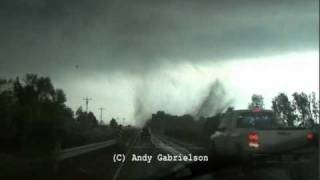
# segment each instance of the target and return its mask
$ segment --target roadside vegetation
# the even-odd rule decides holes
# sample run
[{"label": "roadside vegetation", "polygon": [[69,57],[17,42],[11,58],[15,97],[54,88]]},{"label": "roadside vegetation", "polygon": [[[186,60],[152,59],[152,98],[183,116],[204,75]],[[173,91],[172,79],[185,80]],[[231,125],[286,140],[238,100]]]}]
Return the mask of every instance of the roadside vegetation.
[{"label": "roadside vegetation", "polygon": [[15,79],[1,79],[0,82],[0,179],[16,178],[20,173],[21,178],[25,175],[34,173],[37,168],[39,172],[45,172],[50,169],[50,158],[54,151],[61,149],[68,148],[111,139],[118,137],[118,124],[112,121],[112,126],[106,125],[98,121],[93,113],[84,111],[81,107],[74,113],[66,104],[67,99],[65,93],[60,89],[56,89],[48,77],[40,77],[34,74],[28,74],[21,78],[19,76]]},{"label": "roadside vegetation", "polygon": [[65,104],[67,100],[65,93],[60,89],[56,89],[48,77],[42,77],[32,74],[27,74],[25,77],[12,80],[0,80],[0,114],[1,122],[0,129],[1,151],[15,154],[32,153],[36,154],[49,153],[57,146],[64,148],[81,145],[104,140],[115,136],[117,125],[109,126],[99,123],[95,116],[92,112],[83,111],[81,106],[75,113]]}]

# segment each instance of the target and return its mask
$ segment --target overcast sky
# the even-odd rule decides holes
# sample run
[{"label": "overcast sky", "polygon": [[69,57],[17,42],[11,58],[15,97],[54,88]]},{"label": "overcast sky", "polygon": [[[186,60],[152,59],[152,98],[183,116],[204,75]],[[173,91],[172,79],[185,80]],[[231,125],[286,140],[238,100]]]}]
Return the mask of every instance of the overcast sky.
[{"label": "overcast sky", "polygon": [[142,97],[148,113],[163,109],[171,113],[181,114],[190,112],[199,102],[211,82],[218,78],[225,87],[228,97],[236,108],[246,108],[252,93],[264,94],[267,108],[272,97],[281,91],[290,94],[295,91],[319,91],[319,33],[319,0],[271,0],[267,1],[253,0],[157,0],[6,0],[0,0],[0,77],[13,77],[27,73],[34,73],[51,77],[56,87],[61,88],[66,92],[69,105],[74,109],[84,104],[83,97],[88,96],[93,99],[89,105],[90,110],[98,114],[98,107],[105,107],[104,120],[108,122],[111,117],[125,118],[128,124],[134,120],[135,103],[137,96]]}]

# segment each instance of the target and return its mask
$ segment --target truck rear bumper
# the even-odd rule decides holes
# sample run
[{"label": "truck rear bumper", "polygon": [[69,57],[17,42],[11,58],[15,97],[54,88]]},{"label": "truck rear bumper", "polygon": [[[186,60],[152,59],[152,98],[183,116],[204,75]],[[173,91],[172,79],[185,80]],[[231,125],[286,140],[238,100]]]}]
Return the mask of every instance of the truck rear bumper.
[{"label": "truck rear bumper", "polygon": [[280,163],[278,162],[285,163],[283,162],[290,163],[295,163],[308,162],[312,160],[315,156],[315,154],[317,158],[318,152],[318,148],[310,148],[302,150],[288,152],[276,153],[250,153],[249,158],[252,162],[252,160],[270,163]]}]

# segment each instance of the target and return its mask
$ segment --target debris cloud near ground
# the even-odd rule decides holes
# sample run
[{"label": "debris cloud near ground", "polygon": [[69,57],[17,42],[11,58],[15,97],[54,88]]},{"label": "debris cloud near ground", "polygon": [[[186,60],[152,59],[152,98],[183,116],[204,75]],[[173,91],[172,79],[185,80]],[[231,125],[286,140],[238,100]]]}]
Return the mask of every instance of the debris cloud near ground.
[{"label": "debris cloud near ground", "polygon": [[[147,120],[151,118],[152,114],[158,111],[164,111],[168,113],[179,115],[187,114],[192,115],[196,121],[197,120],[202,117],[210,117],[216,114],[224,111],[232,105],[232,100],[228,96],[226,91],[223,85],[219,80],[215,80],[208,84],[204,91],[201,91],[202,88],[199,88],[198,92],[192,92],[189,96],[183,95],[176,92],[184,92],[187,90],[183,90],[185,86],[178,87],[179,83],[173,88],[168,92],[162,90],[160,86],[154,87],[152,82],[145,79],[142,80],[137,82],[133,94],[133,116],[135,121],[135,125],[139,126],[143,126]],[[178,112],[176,107],[180,104],[187,101],[184,100],[188,97],[194,100],[193,104],[178,107],[183,111]],[[164,81],[163,87],[167,86]],[[180,113],[184,112],[183,114]]]},{"label": "debris cloud near ground", "polygon": [[201,117],[209,117],[222,112],[230,106],[232,102],[229,98],[228,100],[227,94],[222,84],[219,80],[215,80],[215,81],[211,83],[208,87],[207,92],[203,97],[200,102],[198,106],[197,106],[192,114],[197,120]]}]

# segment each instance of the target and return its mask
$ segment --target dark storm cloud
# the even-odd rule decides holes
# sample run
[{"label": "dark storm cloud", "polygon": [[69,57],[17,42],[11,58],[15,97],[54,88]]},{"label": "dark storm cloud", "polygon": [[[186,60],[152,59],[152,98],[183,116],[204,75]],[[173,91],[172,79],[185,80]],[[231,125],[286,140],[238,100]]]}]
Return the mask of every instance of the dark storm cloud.
[{"label": "dark storm cloud", "polygon": [[165,0],[161,1],[147,0],[143,1],[95,0],[91,1],[79,0],[1,0],[0,5],[0,53],[1,62],[0,71],[5,74],[13,73],[13,74],[33,71],[46,72],[50,74],[65,72],[76,66],[85,71],[106,72],[114,71],[129,72],[157,68],[165,62],[174,64],[183,61],[197,62],[222,60],[272,55],[295,51],[314,50],[318,48],[318,1],[313,0],[299,1],[301,0],[271,1],[243,0],[222,1],[214,0],[207,1]]}]

